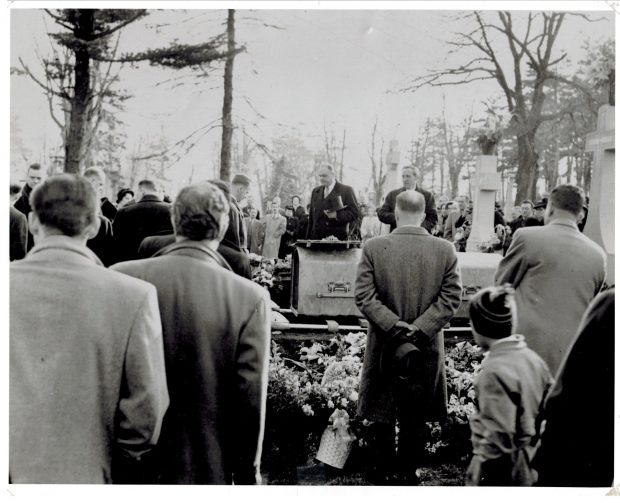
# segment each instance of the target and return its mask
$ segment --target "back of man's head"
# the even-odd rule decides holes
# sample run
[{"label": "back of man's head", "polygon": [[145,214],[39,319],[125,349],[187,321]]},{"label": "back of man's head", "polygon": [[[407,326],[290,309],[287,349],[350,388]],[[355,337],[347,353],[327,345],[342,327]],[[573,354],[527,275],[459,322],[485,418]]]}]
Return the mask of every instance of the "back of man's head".
[{"label": "back of man's head", "polygon": [[155,184],[152,180],[144,179],[145,180],[141,180],[138,184],[138,188],[143,195],[157,195],[157,188]]},{"label": "back of man's head", "polygon": [[12,198],[20,194],[21,190],[21,187],[17,184],[11,183],[10,186],[10,197]]},{"label": "back of man's head", "polygon": [[94,222],[98,220],[98,203],[96,194],[90,182],[82,177],[70,174],[59,174],[51,177],[35,188],[30,196],[30,203],[34,213],[40,224],[50,230],[71,237],[82,236]]},{"label": "back of man's head", "polygon": [[202,182],[182,188],[173,204],[172,210],[173,222],[176,235],[195,241],[208,240],[221,240],[226,230],[228,223],[229,204],[225,195],[213,182]]},{"label": "back of man's head", "polygon": [[559,210],[562,212],[566,212],[563,216],[567,214],[573,215],[576,219],[579,216],[583,209],[585,198],[583,190],[575,185],[565,184],[554,187],[549,196],[549,202],[551,206],[551,211],[555,210]]},{"label": "back of man's head", "polygon": [[425,208],[425,200],[422,194],[414,190],[405,190],[396,197],[395,212],[397,226],[409,225],[420,226],[425,216],[424,210]]}]

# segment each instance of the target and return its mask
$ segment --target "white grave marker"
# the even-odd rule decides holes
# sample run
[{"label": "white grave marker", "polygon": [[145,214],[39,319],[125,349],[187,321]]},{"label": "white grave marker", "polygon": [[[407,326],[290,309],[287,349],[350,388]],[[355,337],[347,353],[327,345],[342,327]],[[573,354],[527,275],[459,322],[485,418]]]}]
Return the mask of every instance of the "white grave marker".
[{"label": "white grave marker", "polygon": [[614,284],[615,260],[615,214],[614,210],[615,200],[615,121],[614,117],[615,107],[610,105],[603,105],[599,110],[596,131],[586,136],[586,152],[594,152],[588,215],[584,230],[585,234],[601,246],[607,254],[607,283]]},{"label": "white grave marker", "polygon": [[475,184],[475,197],[473,203],[472,227],[471,232],[467,241],[466,252],[480,252],[480,244],[493,238],[495,234],[494,227],[495,194],[501,187],[500,175],[497,171],[497,156],[493,155],[482,155],[477,158]]}]

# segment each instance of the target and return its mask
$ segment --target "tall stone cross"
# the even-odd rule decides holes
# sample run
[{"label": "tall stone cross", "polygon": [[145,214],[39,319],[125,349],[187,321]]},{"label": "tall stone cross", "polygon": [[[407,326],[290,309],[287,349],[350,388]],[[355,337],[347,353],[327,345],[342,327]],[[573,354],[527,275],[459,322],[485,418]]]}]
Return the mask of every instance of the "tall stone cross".
[{"label": "tall stone cross", "polygon": [[607,254],[607,283],[614,284],[615,262],[615,247],[614,243],[615,235],[614,199],[615,181],[615,121],[614,117],[615,107],[610,105],[603,105],[599,110],[596,131],[587,135],[585,151],[594,153],[588,215],[584,230],[584,234],[600,245]]},{"label": "tall stone cross", "polygon": [[[391,140],[389,144],[389,149],[385,161],[387,168],[385,182],[383,188],[383,199],[391,191],[401,186],[402,183],[399,177],[398,168],[400,157],[398,142],[398,140]],[[390,226],[387,224],[381,224],[381,235],[385,235],[390,233]]]},{"label": "tall stone cross", "polygon": [[500,175],[497,171],[497,156],[493,155],[480,155],[477,160],[476,168],[475,187],[475,195],[473,203],[472,228],[467,242],[466,249],[467,252],[479,252],[481,243],[491,240],[495,235],[494,224],[494,216],[495,194],[501,187]]}]

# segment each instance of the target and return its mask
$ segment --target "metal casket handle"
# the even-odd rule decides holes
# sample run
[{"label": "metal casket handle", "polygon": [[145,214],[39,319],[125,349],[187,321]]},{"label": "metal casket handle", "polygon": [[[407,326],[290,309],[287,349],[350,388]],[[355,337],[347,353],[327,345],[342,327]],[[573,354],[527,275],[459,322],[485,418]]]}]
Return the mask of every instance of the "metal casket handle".
[{"label": "metal casket handle", "polygon": [[327,292],[317,292],[317,298],[352,298],[355,296],[351,291],[351,287],[350,282],[329,282],[327,285]]}]

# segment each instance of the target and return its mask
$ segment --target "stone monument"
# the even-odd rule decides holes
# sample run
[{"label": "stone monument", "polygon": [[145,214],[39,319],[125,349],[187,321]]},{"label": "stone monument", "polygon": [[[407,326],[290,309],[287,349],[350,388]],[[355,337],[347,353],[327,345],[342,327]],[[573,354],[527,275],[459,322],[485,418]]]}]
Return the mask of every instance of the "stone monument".
[{"label": "stone monument", "polygon": [[[383,187],[383,197],[381,203],[382,204],[387,194],[391,191],[401,186],[401,180],[398,171],[398,166],[400,158],[399,146],[398,145],[398,140],[391,140],[389,144],[389,149],[385,159],[386,169],[385,181]],[[381,235],[385,235],[390,233],[390,226],[386,224],[381,224]]]},{"label": "stone monument", "polygon": [[501,187],[500,175],[497,171],[497,155],[483,155],[478,156],[476,165],[475,186],[474,184],[475,196],[473,202],[472,226],[466,247],[466,252],[478,252],[482,243],[491,240],[495,235],[494,224],[495,194]]},{"label": "stone monument", "polygon": [[586,152],[594,152],[593,161],[588,216],[584,230],[585,234],[601,246],[607,254],[607,284],[615,284],[615,209],[615,164],[615,107],[611,105],[603,105],[599,110],[596,131],[586,135]]}]

